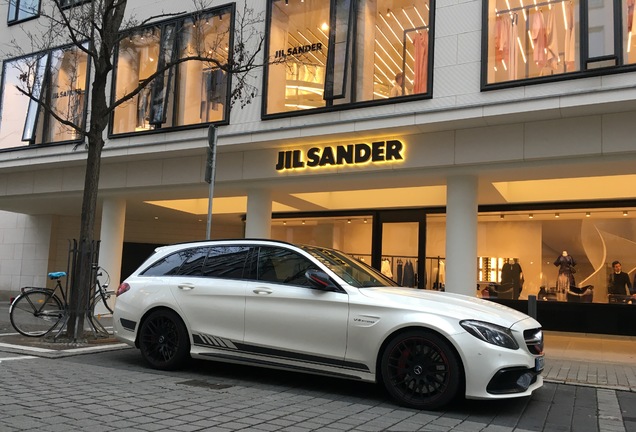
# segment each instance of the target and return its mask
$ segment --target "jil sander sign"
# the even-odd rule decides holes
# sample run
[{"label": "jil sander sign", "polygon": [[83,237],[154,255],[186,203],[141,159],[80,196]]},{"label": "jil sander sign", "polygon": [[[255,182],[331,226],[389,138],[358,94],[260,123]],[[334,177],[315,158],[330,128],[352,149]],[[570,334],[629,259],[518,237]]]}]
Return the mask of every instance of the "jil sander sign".
[{"label": "jil sander sign", "polygon": [[377,164],[392,161],[403,161],[404,144],[398,140],[388,140],[386,141],[380,141],[369,144],[365,143],[345,145],[318,147],[313,147],[307,150],[288,150],[279,152],[276,167],[276,171],[282,171],[290,169],[296,169],[308,167],[323,167],[347,165],[372,164]]}]

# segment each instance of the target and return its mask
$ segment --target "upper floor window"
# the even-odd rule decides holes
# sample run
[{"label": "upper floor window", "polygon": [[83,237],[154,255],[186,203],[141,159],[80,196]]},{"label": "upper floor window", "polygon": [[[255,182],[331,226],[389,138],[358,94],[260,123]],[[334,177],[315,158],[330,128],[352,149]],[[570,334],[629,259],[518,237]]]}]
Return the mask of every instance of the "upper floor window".
[{"label": "upper floor window", "polygon": [[40,0],[9,0],[8,17],[8,23],[10,24],[32,18],[39,16]]},{"label": "upper floor window", "polygon": [[406,2],[399,0],[270,0],[268,50],[270,62],[266,76],[266,100],[265,115],[368,101],[380,101],[395,97],[430,94],[430,86],[432,26],[430,10],[434,8],[431,0],[417,0]]},{"label": "upper floor window", "polygon": [[[116,134],[151,130],[162,128],[226,121],[229,110],[228,100],[230,83],[226,73],[213,62],[191,60],[182,62],[158,75],[135,96],[115,109],[112,124],[112,132]],[[227,7],[222,9],[179,20],[137,30],[121,41],[117,55],[115,79],[115,95],[118,99],[131,92],[146,80],[169,64],[195,55],[210,56],[222,64],[227,64],[231,41],[231,30],[233,18],[232,8]]]},{"label": "upper floor window", "polygon": [[[88,76],[88,66],[87,55],[77,47],[65,47],[17,59],[8,60],[3,63],[2,95],[0,101],[0,148],[12,148],[27,145],[71,141],[83,138],[76,129],[61,121],[69,122],[83,131],[85,121],[86,105],[86,92]],[[32,97],[26,95],[18,89],[28,92]]]},{"label": "upper floor window", "polygon": [[569,73],[636,63],[636,55],[632,46],[632,29],[634,0],[549,0],[530,2],[519,0],[488,0],[485,4],[488,26],[486,85],[510,81],[552,76]]}]

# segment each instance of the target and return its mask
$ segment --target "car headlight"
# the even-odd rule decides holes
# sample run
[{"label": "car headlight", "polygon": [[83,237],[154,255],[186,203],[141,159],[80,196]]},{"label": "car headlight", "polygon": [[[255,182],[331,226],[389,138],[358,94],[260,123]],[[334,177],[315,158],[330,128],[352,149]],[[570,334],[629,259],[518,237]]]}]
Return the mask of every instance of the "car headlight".
[{"label": "car headlight", "polygon": [[472,335],[488,343],[498,346],[514,350],[520,348],[509,329],[493,324],[485,322],[473,320],[460,321],[461,326]]}]

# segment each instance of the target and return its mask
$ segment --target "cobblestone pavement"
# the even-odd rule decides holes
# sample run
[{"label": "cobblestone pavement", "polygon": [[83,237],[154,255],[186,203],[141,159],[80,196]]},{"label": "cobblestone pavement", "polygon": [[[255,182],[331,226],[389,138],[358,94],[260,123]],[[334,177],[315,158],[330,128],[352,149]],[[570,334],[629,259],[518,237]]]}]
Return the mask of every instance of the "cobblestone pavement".
[{"label": "cobblestone pavement", "polygon": [[[292,432],[387,431],[525,432],[529,431],[636,432],[635,362],[631,362],[634,340],[618,339],[610,348],[590,336],[579,342],[575,334],[548,334],[546,338],[547,359],[544,374],[546,384],[530,397],[500,401],[456,401],[443,412],[419,411],[395,406],[379,387],[371,384],[264,369],[193,360],[186,370],[171,373],[152,370],[145,365],[138,351],[107,340],[100,344],[82,344],[60,347],[58,343],[46,346],[40,341],[26,345],[5,326],[0,317],[0,432],[31,431],[284,431]],[[609,358],[598,360],[599,352],[583,352],[577,344],[602,347]],[[550,343],[556,347],[550,356]]]}]

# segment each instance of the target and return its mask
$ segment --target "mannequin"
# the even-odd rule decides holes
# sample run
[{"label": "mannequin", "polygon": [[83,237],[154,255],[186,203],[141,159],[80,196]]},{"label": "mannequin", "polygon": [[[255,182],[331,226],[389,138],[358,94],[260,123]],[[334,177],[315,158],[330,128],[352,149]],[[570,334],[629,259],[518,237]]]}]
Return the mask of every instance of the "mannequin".
[{"label": "mannequin", "polygon": [[507,260],[503,265],[501,273],[501,283],[502,291],[512,288],[511,294],[511,298],[518,299],[522,288],[524,278],[523,277],[522,269],[517,258]]},{"label": "mannequin", "polygon": [[575,270],[574,269],[576,262],[573,257],[570,256],[566,250],[563,250],[561,255],[553,262],[555,266],[559,267],[557,281],[557,300],[562,301],[566,301],[566,294],[570,286],[576,286],[573,274]]}]

